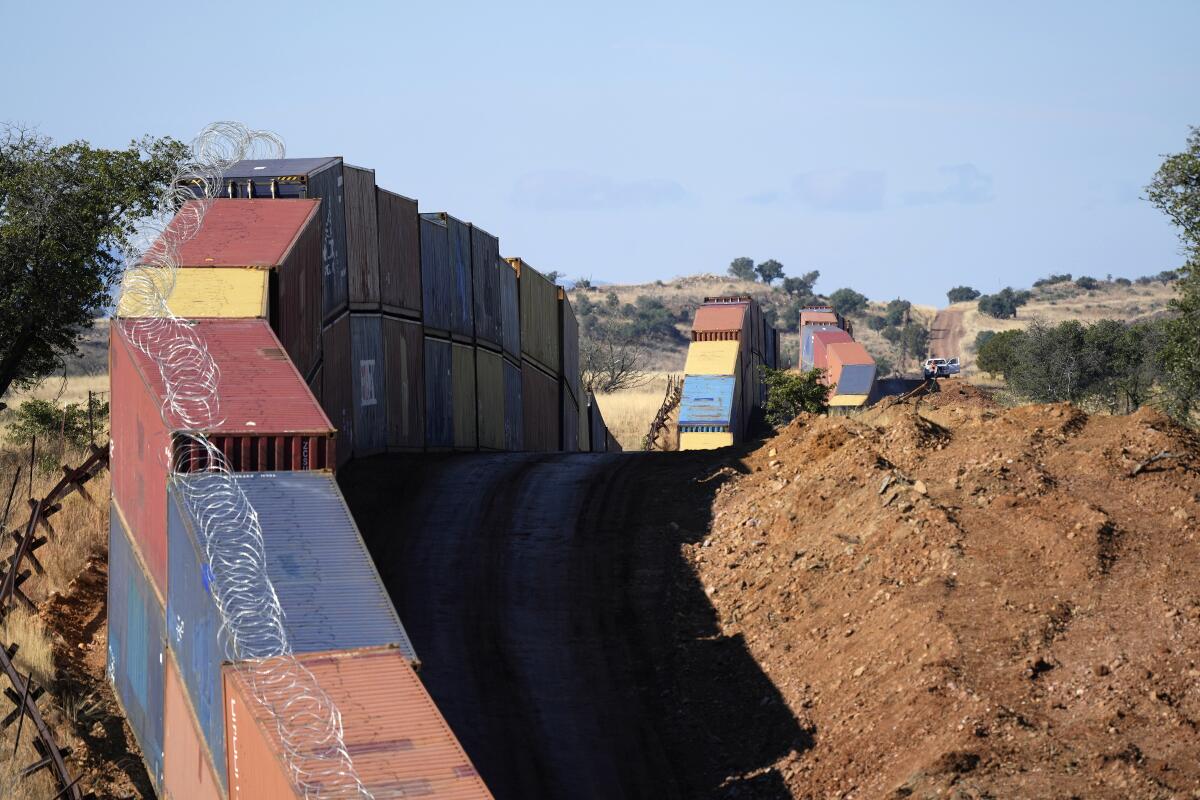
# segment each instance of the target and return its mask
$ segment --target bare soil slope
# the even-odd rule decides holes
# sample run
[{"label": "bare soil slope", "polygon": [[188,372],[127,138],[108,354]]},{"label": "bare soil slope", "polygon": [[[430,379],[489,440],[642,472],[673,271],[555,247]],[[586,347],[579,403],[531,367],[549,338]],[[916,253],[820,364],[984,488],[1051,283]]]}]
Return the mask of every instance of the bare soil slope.
[{"label": "bare soil slope", "polygon": [[807,798],[1008,797],[1167,798],[1200,796],[1200,544],[1196,540],[1200,501],[1200,447],[1195,436],[1149,410],[1127,417],[1089,416],[1064,404],[1000,410],[973,386],[957,384],[930,400],[893,405],[857,418],[801,418],[746,458],[751,473],[735,476],[718,491],[710,535],[685,549],[719,616],[722,635],[740,636],[813,740],[812,749],[775,762],[793,796]]}]

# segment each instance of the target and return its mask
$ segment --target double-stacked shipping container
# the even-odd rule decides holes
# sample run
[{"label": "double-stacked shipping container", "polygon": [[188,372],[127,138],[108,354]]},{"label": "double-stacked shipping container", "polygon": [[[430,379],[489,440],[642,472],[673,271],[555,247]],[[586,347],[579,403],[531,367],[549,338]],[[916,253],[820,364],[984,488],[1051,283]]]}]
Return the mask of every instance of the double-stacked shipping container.
[{"label": "double-stacked shipping container", "polygon": [[821,369],[823,380],[832,387],[828,403],[831,408],[854,408],[863,406],[870,402],[875,383],[875,362],[862,345],[853,339],[852,326],[829,306],[815,306],[802,309],[800,320],[800,355],[801,369]]}]

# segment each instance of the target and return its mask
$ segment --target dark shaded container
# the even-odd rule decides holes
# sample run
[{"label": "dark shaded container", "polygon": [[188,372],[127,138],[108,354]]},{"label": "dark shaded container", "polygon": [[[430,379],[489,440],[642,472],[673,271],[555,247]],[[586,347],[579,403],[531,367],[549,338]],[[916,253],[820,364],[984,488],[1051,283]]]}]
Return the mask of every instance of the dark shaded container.
[{"label": "dark shaded container", "polygon": [[377,187],[376,194],[381,305],[384,312],[420,320],[422,306],[420,244],[420,227],[417,201]]},{"label": "dark shaded container", "polygon": [[[417,658],[332,475],[311,473],[247,473],[234,476],[237,485],[256,513],[261,530],[266,572],[283,612],[283,628],[293,653],[304,653],[394,644],[412,663]],[[202,531],[186,505],[185,494],[202,493],[206,482],[216,490],[223,480],[213,475],[193,475],[173,479],[170,494],[170,590],[167,597],[168,645],[176,659],[184,685],[223,785],[227,785],[221,665],[229,655],[220,636],[221,620],[213,595],[228,577],[219,570],[236,570],[207,562]],[[241,653],[241,658],[263,654]]]},{"label": "dark shaded container", "polygon": [[441,214],[447,223],[449,250],[449,260],[452,276],[451,336],[462,341],[471,342],[474,338],[474,309],[471,267],[471,225],[448,214]]},{"label": "dark shaded container", "polygon": [[116,502],[110,505],[108,596],[108,642],[107,669],[156,789],[161,789],[163,775],[164,645],[166,636],[163,600],[156,591],[145,564],[127,530]]},{"label": "dark shaded container", "polygon": [[498,353],[479,347],[475,352],[477,412],[477,428],[479,448],[483,450],[499,451],[506,449],[504,358]]},{"label": "dark shaded container", "polygon": [[499,273],[502,328],[502,343],[504,354],[519,366],[521,356],[521,324],[519,279],[516,271],[508,261],[499,258],[496,265]]},{"label": "dark shaded container", "polygon": [[591,452],[607,452],[607,444],[609,437],[607,427],[594,394],[588,394],[589,401],[588,405],[590,418],[589,423],[590,448]]},{"label": "dark shaded container", "polygon": [[577,449],[581,452],[591,452],[591,436],[590,432],[591,416],[586,398],[584,401],[579,403],[577,410],[578,419],[577,430]]},{"label": "dark shaded container", "polygon": [[558,449],[564,452],[577,452],[579,448],[579,409],[575,400],[567,390],[564,382],[560,381],[561,437]]},{"label": "dark shaded container", "polygon": [[447,223],[441,214],[421,214],[419,223],[421,279],[424,327],[429,331],[448,336],[453,325],[453,276],[451,272],[449,236]]},{"label": "dark shaded container", "polygon": [[[187,323],[191,332],[212,357],[220,371],[220,422],[201,431],[224,455],[233,471],[332,469],[337,456],[333,428],[279,343],[278,339],[264,320],[203,320]],[[170,467],[164,455],[170,452],[176,470],[186,472],[206,467],[204,453],[180,432],[192,428],[169,412],[164,419],[167,392],[156,360],[133,345],[124,332],[125,321],[115,320],[110,327],[110,384],[111,388],[112,490],[117,503],[128,515],[129,530],[160,593],[167,592],[166,486]],[[166,344],[154,354],[166,359],[171,345]]]},{"label": "dark shaded container", "polygon": [[364,457],[385,451],[387,446],[387,414],[385,374],[385,358],[381,315],[350,313],[354,418],[354,457]]},{"label": "dark shaded container", "polygon": [[349,307],[356,310],[379,310],[381,301],[380,272],[378,253],[378,225],[374,170],[347,165],[343,166],[347,243]]},{"label": "dark shaded container", "polygon": [[503,327],[501,293],[501,274],[499,264],[499,246],[498,239],[482,229],[471,225],[470,229],[471,241],[471,265],[473,289],[474,335],[478,345],[499,351],[503,342]]},{"label": "dark shaded container", "polygon": [[579,341],[579,325],[565,289],[558,287],[559,325],[560,342],[559,347],[561,356],[560,371],[564,384],[577,404],[580,397],[579,383],[580,378]]},{"label": "dark shaded container", "polygon": [[319,404],[320,403],[322,394],[323,367],[319,362],[306,382],[310,391]]},{"label": "dark shaded container", "polygon": [[475,450],[478,446],[477,407],[476,398],[477,392],[476,377],[475,348],[471,345],[454,342],[452,346],[453,439],[455,450]]},{"label": "dark shaded container", "polygon": [[519,279],[520,298],[521,348],[522,358],[534,363],[548,373],[557,376],[561,368],[558,298],[558,287],[519,258],[509,258],[510,263],[516,271]]},{"label": "dark shaded container", "polygon": [[387,447],[393,450],[420,450],[424,444],[425,425],[424,340],[421,325],[417,322],[384,316],[382,322],[385,363],[387,420]]},{"label": "dark shaded container", "polygon": [[345,313],[324,328],[322,335],[323,349],[323,359],[321,405],[338,433],[339,442],[338,455],[336,466],[340,467],[350,460],[354,451],[355,436],[354,425],[354,387],[350,317],[349,313]]},{"label": "dark shaded container", "polygon": [[424,343],[425,423],[425,446],[430,449],[451,449],[454,443],[453,356],[451,342],[444,340],[426,337]]},{"label": "dark shaded container", "polygon": [[556,451],[560,448],[561,402],[558,380],[526,359],[522,365],[523,441],[525,450],[536,451]]},{"label": "dark shaded container", "polygon": [[504,411],[505,451],[520,451],[524,449],[523,386],[521,367],[504,358],[503,363],[504,395]]},{"label": "dark shaded container", "polygon": [[347,227],[343,180],[343,163],[340,157],[244,160],[233,165],[224,175],[224,195],[233,198],[318,198],[322,200],[323,264],[323,319],[328,321],[346,308],[348,301],[348,266]]}]

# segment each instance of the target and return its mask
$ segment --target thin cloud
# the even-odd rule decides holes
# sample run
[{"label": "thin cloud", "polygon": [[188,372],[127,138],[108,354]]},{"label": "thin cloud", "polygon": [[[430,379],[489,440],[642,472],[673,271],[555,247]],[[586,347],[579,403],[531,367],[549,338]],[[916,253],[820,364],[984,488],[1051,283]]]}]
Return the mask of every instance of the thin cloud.
[{"label": "thin cloud", "polygon": [[605,210],[678,205],[687,201],[688,193],[677,181],[653,178],[623,181],[583,172],[548,170],[526,174],[518,179],[513,195],[518,204],[543,211],[558,211]]},{"label": "thin cloud", "polygon": [[785,190],[770,189],[745,197],[747,203],[760,206],[795,205],[822,212],[870,212],[882,209],[885,203],[887,179],[886,172],[876,170],[854,169],[829,169],[800,174],[793,179],[789,188]]},{"label": "thin cloud", "polygon": [[942,166],[939,171],[949,179],[945,187],[939,190],[910,192],[905,195],[905,204],[910,205],[925,205],[954,204],[969,205],[987,203],[995,199],[992,187],[992,176],[983,172],[972,163]]}]

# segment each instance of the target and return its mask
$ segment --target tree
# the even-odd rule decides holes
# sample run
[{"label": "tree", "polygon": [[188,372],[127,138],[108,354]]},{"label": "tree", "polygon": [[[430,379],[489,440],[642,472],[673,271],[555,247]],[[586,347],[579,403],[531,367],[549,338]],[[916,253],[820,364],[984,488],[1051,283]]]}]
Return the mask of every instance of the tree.
[{"label": "tree", "polygon": [[66,358],[78,354],[78,343],[101,309],[111,302],[110,292],[120,277],[120,262],[114,254],[133,236],[136,219],[150,214],[158,196],[187,154],[187,147],[171,138],[143,138],[123,150],[97,149],[80,140],[62,146],[22,129],[7,127],[0,134],[0,287],[0,397],[12,386],[31,387],[63,365]]},{"label": "tree", "polygon": [[785,277],[782,282],[782,287],[784,291],[790,295],[802,297],[809,297],[813,296],[815,283],[819,278],[820,272],[813,270],[799,277]]},{"label": "tree", "polygon": [[1010,286],[993,295],[984,295],[979,298],[978,309],[981,313],[1000,319],[1012,318],[1016,316],[1018,307],[1027,303],[1031,295],[1028,291],[1014,291]]},{"label": "tree", "polygon": [[556,284],[561,277],[563,277],[563,273],[556,270],[545,273],[544,276],[550,283]]},{"label": "tree", "polygon": [[764,284],[770,285],[775,281],[784,277],[784,270],[783,265],[778,261],[773,259],[769,259],[760,263],[754,267],[754,271],[759,275]]},{"label": "tree", "polygon": [[911,302],[897,298],[889,302],[885,308],[884,317],[885,325],[896,326],[902,325],[905,322],[906,316],[911,309]]},{"label": "tree", "polygon": [[965,286],[959,286],[951,289],[947,292],[948,302],[953,303],[970,301],[979,298],[981,294],[978,290],[971,287]]},{"label": "tree", "polygon": [[753,260],[747,257],[738,257],[731,262],[728,269],[728,273],[733,276],[742,280],[751,281],[755,281],[755,272]]},{"label": "tree", "polygon": [[983,331],[977,337],[976,365],[981,370],[994,376],[1009,375],[1017,358],[1017,347],[1024,333],[1019,330],[1011,330],[998,333],[990,331]]},{"label": "tree", "polygon": [[767,420],[774,425],[785,425],[801,413],[824,413],[828,407],[828,397],[833,387],[822,382],[824,372],[820,369],[815,369],[804,372],[794,372],[763,367],[763,379],[767,389],[767,399],[765,409]]},{"label": "tree", "polygon": [[842,288],[835,291],[829,298],[830,303],[836,312],[845,316],[861,311],[866,308],[868,300],[865,296],[849,288]]},{"label": "tree", "polygon": [[1082,276],[1075,280],[1075,285],[1080,288],[1086,290],[1094,290],[1100,287],[1100,282],[1095,278],[1088,276]]},{"label": "tree", "polygon": [[609,291],[605,298],[605,307],[610,311],[616,311],[620,306],[620,300],[615,291]]},{"label": "tree", "polygon": [[646,368],[649,358],[649,351],[641,341],[616,325],[592,318],[580,338],[580,359],[581,383],[586,392],[611,392],[635,388],[644,384],[649,378]]}]

